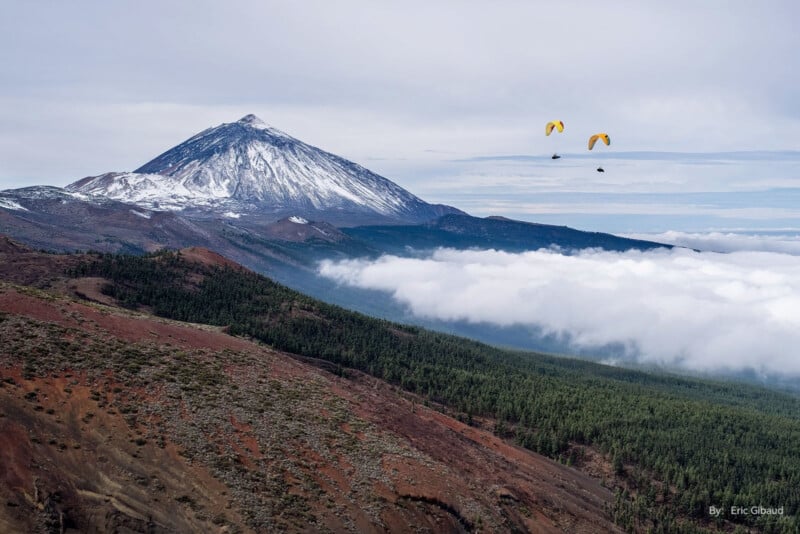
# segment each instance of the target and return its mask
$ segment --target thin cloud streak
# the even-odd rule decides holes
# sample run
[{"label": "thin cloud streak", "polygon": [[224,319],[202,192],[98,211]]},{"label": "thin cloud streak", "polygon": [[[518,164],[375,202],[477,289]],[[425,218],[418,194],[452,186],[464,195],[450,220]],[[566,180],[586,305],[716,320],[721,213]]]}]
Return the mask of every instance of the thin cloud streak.
[{"label": "thin cloud streak", "polygon": [[440,249],[424,260],[386,256],[374,261],[360,260],[321,263],[320,274],[344,284],[389,292],[416,316],[449,321],[485,322],[501,326],[528,325],[571,340],[576,348],[587,349],[615,344],[625,347],[626,357],[642,362],[683,368],[696,371],[731,372],[754,370],[761,373],[800,376],[800,361],[793,352],[800,344],[800,260],[795,256],[770,252],[700,253],[685,249],[616,253],[588,249],[570,257],[546,249],[517,254],[494,251],[461,251]]},{"label": "thin cloud streak", "polygon": [[800,232],[786,233],[786,231],[768,235],[762,234],[746,234],[731,232],[715,232],[693,233],[674,231],[668,231],[659,233],[645,233],[625,234],[625,237],[647,240],[705,251],[727,253],[741,251],[751,251],[772,252],[800,256]]}]

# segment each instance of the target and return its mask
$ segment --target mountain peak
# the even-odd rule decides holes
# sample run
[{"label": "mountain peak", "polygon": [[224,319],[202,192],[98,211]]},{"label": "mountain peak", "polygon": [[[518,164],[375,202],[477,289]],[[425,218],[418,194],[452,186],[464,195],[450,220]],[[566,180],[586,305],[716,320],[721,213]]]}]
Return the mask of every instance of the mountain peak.
[{"label": "mountain peak", "polygon": [[248,114],[243,117],[237,121],[238,123],[249,126],[264,129],[270,128],[267,124],[254,114]]}]

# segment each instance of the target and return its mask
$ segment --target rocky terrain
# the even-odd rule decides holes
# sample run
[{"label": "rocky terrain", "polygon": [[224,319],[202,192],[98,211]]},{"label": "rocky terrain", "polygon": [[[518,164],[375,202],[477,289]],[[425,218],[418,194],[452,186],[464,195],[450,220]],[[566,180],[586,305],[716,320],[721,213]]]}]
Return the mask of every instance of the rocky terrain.
[{"label": "rocky terrain", "polygon": [[[608,514],[615,497],[599,480],[506,442],[491,433],[492,420],[475,420],[471,426],[447,415],[446,410],[369,376],[325,362],[276,351],[264,345],[228,335],[223,328],[176,322],[121,308],[102,291],[102,278],[68,278],[64,273],[84,257],[37,253],[8,240],[0,241],[0,503],[0,532],[616,532]],[[228,260],[202,249],[185,250],[183,258],[219,266]],[[594,469],[599,476],[609,471],[601,457]]]}]

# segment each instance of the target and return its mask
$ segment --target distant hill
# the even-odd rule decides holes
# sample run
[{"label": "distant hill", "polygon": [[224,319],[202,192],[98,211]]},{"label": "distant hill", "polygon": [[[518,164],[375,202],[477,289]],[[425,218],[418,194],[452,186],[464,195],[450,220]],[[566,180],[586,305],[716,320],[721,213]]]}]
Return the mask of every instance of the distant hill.
[{"label": "distant hill", "polygon": [[365,242],[383,251],[407,255],[409,247],[418,250],[430,250],[438,247],[494,249],[516,252],[554,247],[567,252],[587,248],[600,248],[611,251],[644,250],[661,247],[672,248],[672,246],[648,241],[624,238],[605,233],[582,231],[567,227],[524,222],[500,217],[479,218],[463,214],[449,214],[432,221],[418,225],[366,226],[342,229],[347,235]]}]

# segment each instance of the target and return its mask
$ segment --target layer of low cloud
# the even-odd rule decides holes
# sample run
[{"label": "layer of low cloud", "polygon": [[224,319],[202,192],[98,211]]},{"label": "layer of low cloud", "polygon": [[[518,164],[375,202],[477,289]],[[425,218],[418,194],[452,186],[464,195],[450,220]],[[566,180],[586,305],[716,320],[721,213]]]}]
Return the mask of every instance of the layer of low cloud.
[{"label": "layer of low cloud", "polygon": [[745,234],[733,232],[714,232],[692,233],[672,231],[657,233],[626,234],[627,237],[686,247],[702,251],[723,252],[751,251],[772,252],[800,256],[800,235],[797,231],[789,233],[777,232],[773,234]]},{"label": "layer of low cloud", "polygon": [[385,256],[373,261],[355,260],[322,263],[320,273],[343,284],[389,292],[415,316],[450,321],[485,322],[502,326],[527,325],[570,339],[574,346],[583,350],[615,344],[625,347],[627,357],[646,363],[681,367],[695,371],[730,372],[749,370],[767,374],[800,375],[800,361],[796,353],[800,344],[800,258],[773,252],[742,251],[725,254],[684,249],[618,253],[590,250],[568,256],[547,249],[517,254],[494,251],[461,251],[441,249],[422,259]]}]

